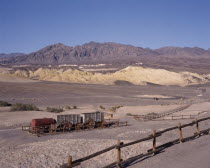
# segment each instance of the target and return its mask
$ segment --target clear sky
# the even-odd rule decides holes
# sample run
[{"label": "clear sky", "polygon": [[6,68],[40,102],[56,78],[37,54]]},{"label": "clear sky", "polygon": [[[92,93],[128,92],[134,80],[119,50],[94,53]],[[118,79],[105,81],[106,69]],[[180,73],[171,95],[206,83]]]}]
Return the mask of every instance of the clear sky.
[{"label": "clear sky", "polygon": [[27,53],[35,51],[47,45],[58,43],[62,43],[71,46],[80,45],[91,41],[102,42],[114,42],[152,48],[158,48],[164,46],[188,46],[192,47],[197,46],[203,48],[210,48],[210,0],[0,0],[0,53],[23,52]]}]

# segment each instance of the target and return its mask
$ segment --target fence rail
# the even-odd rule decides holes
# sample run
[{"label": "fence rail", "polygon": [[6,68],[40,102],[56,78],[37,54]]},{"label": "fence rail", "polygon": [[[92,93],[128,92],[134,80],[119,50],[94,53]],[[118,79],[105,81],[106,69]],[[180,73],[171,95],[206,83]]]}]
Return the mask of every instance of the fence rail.
[{"label": "fence rail", "polygon": [[165,112],[160,114],[156,114],[142,115],[136,115],[133,117],[137,120],[144,120],[142,121],[155,120],[161,118],[165,118],[163,117],[168,116],[174,113],[179,112],[186,109],[192,105],[190,104],[183,106],[170,110],[169,110]]},{"label": "fence rail", "polygon": [[[169,115],[163,116],[159,118],[153,119],[150,120],[155,121],[170,120],[177,120],[190,119],[194,119],[198,117],[200,115],[206,112],[207,111],[201,111],[203,112],[199,112],[199,113],[195,115],[196,114],[192,115],[194,114],[184,115],[170,115],[172,116]],[[138,118],[138,120],[142,118],[141,116],[139,119],[137,115],[136,117],[135,115],[136,119]]]},{"label": "fence rail", "polygon": [[[180,143],[182,143],[188,140],[204,134],[209,134],[210,130],[210,128],[201,131],[199,127],[199,123],[210,119],[210,117],[205,117],[207,118],[197,119],[189,123],[183,125],[180,123],[176,126],[165,129],[161,131],[156,132],[156,130],[153,130],[153,133],[144,138],[130,142],[126,143],[121,142],[118,140],[116,145],[111,146],[107,148],[97,152],[85,157],[72,161],[72,156],[68,156],[68,163],[61,166],[61,168],[71,168],[79,165],[83,162],[97,156],[112,150],[116,150],[117,154],[117,157],[115,162],[109,164],[109,165],[102,167],[105,168],[110,168],[114,167],[121,168],[122,165],[130,163],[138,159],[143,158],[152,154],[156,154],[165,148],[173,144]],[[121,159],[121,149],[128,146],[136,144],[142,142],[147,141],[149,140],[153,140],[153,142],[152,149],[149,149],[146,153],[135,156],[126,160]],[[161,145],[160,146],[156,146],[156,138],[161,136],[165,133],[173,130],[177,130],[178,129],[179,134],[179,138]],[[189,127],[195,125],[196,125],[196,132],[191,136],[184,138],[183,137],[183,128]]]}]

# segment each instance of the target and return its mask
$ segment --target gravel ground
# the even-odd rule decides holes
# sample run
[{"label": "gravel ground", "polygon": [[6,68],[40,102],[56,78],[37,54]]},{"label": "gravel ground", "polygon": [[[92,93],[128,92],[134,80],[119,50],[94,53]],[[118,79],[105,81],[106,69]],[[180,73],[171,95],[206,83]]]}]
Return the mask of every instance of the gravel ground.
[{"label": "gravel ground", "polygon": [[[172,109],[189,102],[193,102],[193,105],[179,113],[182,114],[195,114],[201,111],[207,111],[201,117],[210,116],[210,102],[206,102],[210,96],[210,91],[209,86],[201,86],[207,88],[203,96],[195,97],[200,93],[197,87],[182,88],[172,87],[155,87],[151,90],[146,87],[132,87],[124,87],[120,88],[113,86],[108,87],[84,85],[75,85],[44,83],[34,83],[23,86],[19,84],[14,85],[5,83],[0,85],[0,89],[1,93],[0,98],[4,100],[11,100],[11,102],[34,103],[42,108],[45,108],[44,104],[55,106],[59,106],[61,102],[67,105],[72,105],[71,100],[81,105],[81,109],[64,112],[65,114],[87,112],[96,110],[100,102],[104,102],[103,105],[109,107],[118,104],[125,103],[114,115],[115,118],[120,118],[120,120],[129,122],[129,126],[123,127],[66,133],[37,137],[21,130],[20,126],[24,124],[28,124],[32,118],[51,117],[56,118],[56,114],[49,113],[44,111],[34,112],[9,112],[9,108],[0,108],[0,168],[56,168],[67,162],[67,156],[72,155],[74,160],[88,155],[110,146],[116,143],[118,139],[126,143],[135,140],[143,138],[152,133],[155,128],[158,131],[177,125],[178,122],[187,123],[192,120],[156,121],[141,122],[134,120],[133,116],[127,116],[126,113],[141,114],[146,114],[152,112],[160,113]],[[208,168],[210,164],[209,159],[210,147],[209,135],[194,140],[172,146],[154,157],[150,157],[144,160],[137,161],[129,167],[136,168],[142,167],[147,168],[155,167],[166,168]],[[78,167],[83,168],[98,168],[116,160],[116,151],[114,150],[84,162]],[[122,158],[125,159],[136,155],[146,151],[152,147],[152,142],[150,141],[122,149]],[[153,95],[161,95],[167,92],[167,95],[181,97],[185,96],[185,100],[161,100],[134,98],[136,95],[153,93]],[[178,138],[178,131],[176,130],[157,138],[158,145],[174,139]],[[191,135],[196,131],[195,127],[184,128],[183,137]],[[200,124],[201,129],[209,128],[210,122],[207,121]],[[81,100],[76,98],[81,96]]]},{"label": "gravel ground", "polygon": [[[104,139],[97,140],[77,139],[69,139],[71,140],[63,139],[58,139],[56,140],[50,140],[42,142],[31,143],[24,145],[20,145],[13,147],[8,148],[6,147],[1,148],[0,157],[1,162],[0,163],[0,167],[9,167],[13,168],[24,167],[38,167],[42,168],[55,167],[59,167],[62,163],[66,163],[67,157],[68,155],[72,155],[74,159],[78,159],[91,154],[107,147],[114,145],[117,141]],[[116,160],[113,158],[117,158],[115,149],[111,151],[106,153],[85,162],[80,165],[79,167],[97,168],[110,163]],[[134,146],[123,149],[122,156],[124,158],[128,158],[136,155],[139,153],[143,152],[151,146],[151,142],[146,142],[139,145],[134,145]]]},{"label": "gravel ground", "polygon": [[[125,116],[125,119],[129,121],[130,126],[117,128],[77,132],[45,136],[37,137],[22,131],[18,128],[12,129],[0,129],[0,167],[7,168],[25,168],[29,167],[34,168],[56,168],[67,162],[67,156],[72,155],[74,160],[86,156],[103,149],[116,144],[118,138],[125,143],[145,137],[149,134],[151,134],[153,129],[159,131],[171,126],[175,126],[178,121],[157,121],[142,122],[136,121],[131,117]],[[207,149],[209,142],[209,135],[195,140],[176,145],[155,156],[142,161],[136,161],[136,163],[128,166],[135,168],[140,166],[145,168],[154,166],[167,168],[172,163],[171,167],[182,167],[190,165],[195,166],[191,163],[197,162],[199,157],[205,161],[204,168],[208,162],[202,158],[199,154],[206,154],[202,156],[208,158],[209,149]],[[111,151],[84,162],[78,167],[81,168],[96,168],[104,166],[116,160],[116,150]],[[152,148],[152,141],[149,141],[127,147],[122,149],[122,158],[126,159],[144,152]],[[159,145],[174,139],[178,138],[178,131],[176,130],[157,138],[157,145]],[[184,129],[183,134],[184,137],[192,135],[197,130],[193,127]],[[201,129],[209,127],[210,123],[208,120],[200,124]],[[185,123],[190,122],[190,120],[184,120],[179,122]],[[201,106],[209,106],[210,103],[205,103]],[[210,116],[209,112],[203,116]],[[183,160],[186,156],[187,161]],[[200,149],[195,151],[195,148]]]}]

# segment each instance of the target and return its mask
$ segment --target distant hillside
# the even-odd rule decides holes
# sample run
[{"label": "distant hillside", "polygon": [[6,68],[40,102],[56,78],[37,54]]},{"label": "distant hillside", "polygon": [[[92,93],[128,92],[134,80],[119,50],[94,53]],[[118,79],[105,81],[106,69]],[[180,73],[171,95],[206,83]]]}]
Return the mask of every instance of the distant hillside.
[{"label": "distant hillside", "polygon": [[154,50],[163,55],[172,56],[190,57],[197,56],[210,56],[210,54],[209,50],[207,50],[200,48],[196,47],[192,48],[188,47],[180,48],[182,47],[163,47],[159,49]]},{"label": "distant hillside", "polygon": [[160,54],[155,51],[151,50],[132,46],[113,43],[99,43],[91,42],[80,46],[72,47],[66,46],[60,43],[48,46],[36,52],[34,52],[30,54],[18,57],[9,59],[10,60],[5,61],[5,63],[12,64],[64,64],[79,63],[84,62],[82,63],[91,62],[106,62],[119,61],[124,60],[135,59],[139,57],[158,55]]},{"label": "distant hillside", "polygon": [[1,61],[1,63],[8,64],[37,64],[41,65],[46,64],[46,65],[71,64],[83,64],[106,63],[118,64],[125,63],[141,62],[145,65],[156,67],[164,67],[169,66],[178,67],[176,66],[191,68],[205,68],[209,69],[210,61],[210,50],[206,50],[201,48],[196,47],[192,48],[188,47],[180,48],[182,47],[165,47],[157,49],[152,49],[137,47],[129,45],[125,45],[116,43],[101,43],[91,42],[80,46],[71,47],[59,43],[52,45],[50,45],[38,51],[28,54],[14,57]]},{"label": "distant hillside", "polygon": [[24,53],[9,53],[11,54],[0,53],[0,60],[5,59],[7,59],[15,57],[24,55]]}]

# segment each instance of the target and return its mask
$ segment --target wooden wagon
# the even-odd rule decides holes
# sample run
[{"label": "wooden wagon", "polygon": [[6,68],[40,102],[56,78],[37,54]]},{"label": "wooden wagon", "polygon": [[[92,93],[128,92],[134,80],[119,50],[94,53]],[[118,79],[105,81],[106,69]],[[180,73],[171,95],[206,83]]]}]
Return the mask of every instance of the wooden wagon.
[{"label": "wooden wagon", "polygon": [[[68,131],[77,131],[83,129],[83,130],[88,129],[99,128],[103,128],[113,126],[113,125],[120,126],[120,122],[117,120],[105,120],[104,117],[104,113],[102,112],[96,111],[96,112],[77,114],[57,115],[57,120],[56,120],[52,118],[47,118],[33,119],[31,122],[30,126],[22,126],[22,130],[25,131],[38,135],[40,134],[51,133],[63,132]],[[127,121],[126,124],[127,126]]]},{"label": "wooden wagon", "polygon": [[79,125],[81,124],[81,119],[80,114],[69,114],[67,115],[58,115],[57,118],[57,124],[56,122],[57,128],[58,128],[64,131],[67,130],[76,129],[78,126]]},{"label": "wooden wagon", "polygon": [[88,127],[88,128],[92,128],[99,127],[103,126],[104,123],[105,125],[104,114],[103,112],[96,111],[98,112],[86,113],[82,113],[81,116],[81,120],[83,124],[84,125]]},{"label": "wooden wagon", "polygon": [[62,129],[63,131],[67,130],[71,130],[73,129],[77,130],[84,129],[94,128],[100,126],[105,122],[104,119],[104,113],[100,112],[96,111],[98,112],[87,113],[77,114],[59,115],[57,117],[57,122],[56,124],[58,129]]}]

